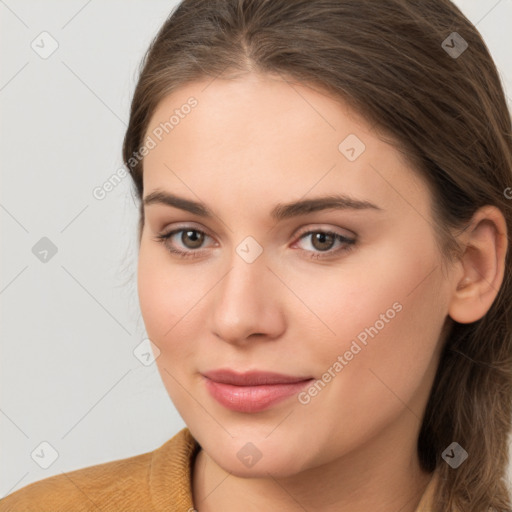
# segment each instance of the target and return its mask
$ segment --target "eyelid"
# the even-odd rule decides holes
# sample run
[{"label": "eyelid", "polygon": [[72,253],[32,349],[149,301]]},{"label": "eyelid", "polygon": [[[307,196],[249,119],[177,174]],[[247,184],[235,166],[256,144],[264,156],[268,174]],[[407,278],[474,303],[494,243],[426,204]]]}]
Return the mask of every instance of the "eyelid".
[{"label": "eyelid", "polygon": [[340,236],[344,238],[351,239],[356,239],[356,234],[348,230],[341,228],[318,224],[319,225],[307,226],[304,228],[300,228],[294,237],[298,239],[302,236],[306,234],[317,232],[330,232]]},{"label": "eyelid", "polygon": [[173,232],[179,231],[194,230],[203,233],[211,238],[215,238],[208,229],[201,225],[197,224],[197,225],[193,222],[183,222],[181,223],[174,224],[170,227],[159,230],[158,229],[158,233],[162,235],[167,235]]}]

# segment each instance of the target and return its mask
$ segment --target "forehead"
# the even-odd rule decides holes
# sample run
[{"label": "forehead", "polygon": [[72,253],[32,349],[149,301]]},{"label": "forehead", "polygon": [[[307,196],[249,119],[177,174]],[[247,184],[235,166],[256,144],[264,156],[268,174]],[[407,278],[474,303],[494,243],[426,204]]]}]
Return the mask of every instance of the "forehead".
[{"label": "forehead", "polygon": [[[243,149],[249,149],[246,143],[251,141],[262,142],[274,139],[284,143],[288,140],[292,142],[298,139],[324,137],[326,145],[337,141],[348,128],[355,131],[363,138],[371,129],[368,123],[344,102],[305,85],[286,81],[279,77],[251,73],[237,79],[217,79],[186,84],[164,98],[157,107],[148,126],[147,134],[152,132],[171,120],[172,127],[167,126],[162,135],[171,138],[187,131],[188,125],[193,124],[193,131],[203,147],[214,143],[216,148],[220,139],[232,143],[240,142]],[[187,107],[192,97],[196,105],[192,108]]]},{"label": "forehead", "polygon": [[211,195],[225,191],[226,197],[230,195],[270,198],[275,192],[276,203],[285,189],[291,198],[302,197],[310,191],[322,193],[336,191],[381,199],[381,206],[396,204],[400,194],[410,195],[424,187],[395,148],[379,138],[372,125],[341,100],[307,86],[288,82],[279,77],[252,74],[236,79],[212,79],[188,84],[176,90],[161,101],[151,119],[146,133],[153,141],[154,147],[144,159],[144,188],[146,192],[153,188],[174,189]]}]

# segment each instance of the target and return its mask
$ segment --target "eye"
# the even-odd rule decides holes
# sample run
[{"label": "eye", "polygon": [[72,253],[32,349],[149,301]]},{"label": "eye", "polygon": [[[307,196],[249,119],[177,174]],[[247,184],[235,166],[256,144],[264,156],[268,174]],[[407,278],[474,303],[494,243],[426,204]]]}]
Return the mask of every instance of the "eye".
[{"label": "eye", "polygon": [[[330,230],[310,230],[301,234],[299,240],[307,239],[309,236],[310,242],[308,245],[313,249],[303,249],[304,251],[312,253],[308,257],[318,259],[326,257],[332,257],[340,253],[348,251],[354,248],[356,240]],[[332,250],[338,241],[339,245],[336,249]]]},{"label": "eye", "polygon": [[[196,258],[202,256],[205,249],[201,248],[206,239],[211,237],[201,230],[189,226],[173,230],[167,233],[159,233],[154,239],[159,242],[163,243],[169,252],[176,255],[181,258]],[[308,254],[308,257],[318,259],[332,257],[350,250],[354,247],[356,240],[330,230],[318,230],[310,230],[301,234],[298,241],[310,238],[309,244],[310,248],[300,250]],[[337,248],[333,249],[337,243]]]},{"label": "eye", "polygon": [[[159,233],[155,238],[156,241],[163,243],[168,251],[181,257],[186,258],[200,257],[203,251],[198,251],[206,238],[211,238],[207,234],[200,230],[190,227],[182,228],[173,230],[168,233]],[[176,248],[176,238],[177,238],[184,248]],[[175,236],[181,233],[181,236]]]}]

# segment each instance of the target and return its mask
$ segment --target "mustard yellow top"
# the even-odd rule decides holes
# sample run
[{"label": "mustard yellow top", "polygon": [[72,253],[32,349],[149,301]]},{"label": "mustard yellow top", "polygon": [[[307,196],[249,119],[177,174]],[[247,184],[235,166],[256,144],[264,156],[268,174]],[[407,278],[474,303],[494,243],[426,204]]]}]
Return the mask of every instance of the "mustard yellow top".
[{"label": "mustard yellow top", "polygon": [[[155,512],[193,512],[194,508],[192,499],[191,480],[193,462],[200,448],[188,429],[184,428],[160,447],[154,451],[127,458],[88,467],[57,475],[32,483],[0,500],[0,512]],[[421,500],[416,512],[432,512],[431,501],[436,481],[435,473]]]}]

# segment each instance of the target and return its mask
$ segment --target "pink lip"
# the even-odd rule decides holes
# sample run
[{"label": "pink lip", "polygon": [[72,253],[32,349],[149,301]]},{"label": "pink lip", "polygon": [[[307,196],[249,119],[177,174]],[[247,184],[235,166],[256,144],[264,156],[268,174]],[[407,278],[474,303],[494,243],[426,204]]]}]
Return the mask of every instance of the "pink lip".
[{"label": "pink lip", "polygon": [[217,370],[204,373],[206,387],[212,396],[222,405],[231,410],[242,412],[256,412],[261,411],[297,393],[311,381],[313,377],[303,377],[289,376],[275,373],[254,371],[245,373],[237,373],[230,370]]}]

